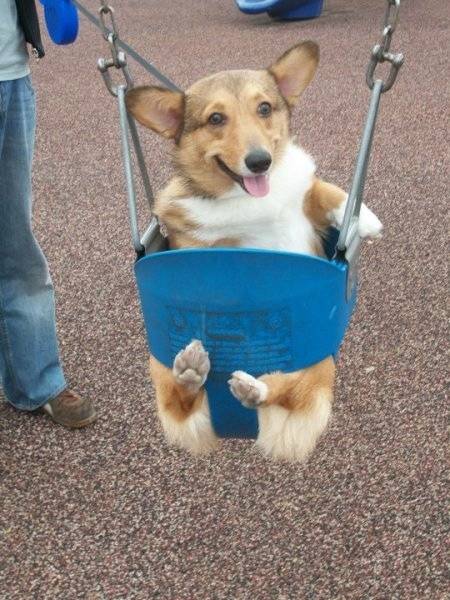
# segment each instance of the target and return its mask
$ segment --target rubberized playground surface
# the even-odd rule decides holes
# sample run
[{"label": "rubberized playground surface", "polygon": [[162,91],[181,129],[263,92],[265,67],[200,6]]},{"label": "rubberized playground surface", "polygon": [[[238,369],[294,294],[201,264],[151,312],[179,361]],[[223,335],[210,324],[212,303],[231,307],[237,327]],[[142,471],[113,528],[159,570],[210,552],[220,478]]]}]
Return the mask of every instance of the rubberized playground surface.
[{"label": "rubberized playground surface", "polygon": [[[95,69],[96,58],[108,52],[97,30],[83,18],[77,45],[61,49],[46,42],[47,58],[32,66],[40,114],[34,174],[36,231],[48,257],[56,289],[61,350],[72,386],[95,399],[102,417],[92,429],[72,433],[51,425],[45,417],[30,417],[0,403],[0,597],[9,600],[40,599],[262,599],[444,599],[450,591],[445,579],[446,494],[448,405],[444,394],[447,334],[445,324],[448,180],[445,171],[448,149],[444,79],[449,22],[445,1],[404,2],[392,49],[405,52],[406,63],[393,90],[384,97],[365,199],[387,227],[383,241],[364,246],[359,305],[339,358],[334,420],[307,466],[276,464],[259,457],[248,442],[226,442],[218,453],[200,461],[166,445],[155,417],[153,395],[147,376],[145,339],[134,282],[117,131],[116,107]],[[168,2],[114,2],[120,35],[182,87],[217,69],[265,66],[295,42],[310,37],[321,44],[321,67],[295,115],[294,127],[304,147],[316,157],[322,177],[347,186],[369,97],[363,76],[370,49],[379,36],[385,3],[371,0],[329,0],[321,19],[300,23],[273,23],[265,14],[253,18],[241,14],[230,0],[191,0]],[[150,134],[144,136],[156,188],[170,175],[165,144]],[[130,60],[136,81],[150,79]]]}]

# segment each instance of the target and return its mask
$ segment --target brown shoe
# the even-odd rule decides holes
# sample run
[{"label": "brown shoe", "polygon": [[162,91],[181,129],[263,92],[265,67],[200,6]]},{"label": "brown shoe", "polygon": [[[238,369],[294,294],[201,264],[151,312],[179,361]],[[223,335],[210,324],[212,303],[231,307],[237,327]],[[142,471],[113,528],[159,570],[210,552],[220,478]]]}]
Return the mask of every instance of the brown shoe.
[{"label": "brown shoe", "polygon": [[42,407],[45,412],[50,415],[55,422],[69,428],[82,428],[92,423],[98,418],[94,407],[90,400],[84,399],[70,389],[66,389],[55,398],[47,403]]}]

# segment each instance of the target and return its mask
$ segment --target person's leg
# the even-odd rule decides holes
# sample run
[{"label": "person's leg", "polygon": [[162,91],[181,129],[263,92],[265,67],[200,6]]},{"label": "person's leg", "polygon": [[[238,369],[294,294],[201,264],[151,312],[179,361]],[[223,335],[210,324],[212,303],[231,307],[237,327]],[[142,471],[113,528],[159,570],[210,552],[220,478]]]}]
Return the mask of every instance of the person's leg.
[{"label": "person's leg", "polygon": [[0,82],[0,378],[7,400],[17,408],[27,410],[34,410],[58,396],[67,386],[60,363],[56,334],[53,288],[45,258],[32,232],[31,219],[31,170],[34,141],[35,119],[35,99],[29,78],[22,78],[14,81]]}]

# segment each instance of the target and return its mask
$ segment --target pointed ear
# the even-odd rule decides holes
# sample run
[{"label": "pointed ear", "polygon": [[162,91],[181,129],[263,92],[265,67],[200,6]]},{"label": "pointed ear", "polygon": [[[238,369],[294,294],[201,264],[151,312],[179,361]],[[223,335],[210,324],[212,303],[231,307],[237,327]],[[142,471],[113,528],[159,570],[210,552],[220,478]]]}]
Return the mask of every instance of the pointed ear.
[{"label": "pointed ear", "polygon": [[143,86],[130,89],[126,95],[126,103],[127,109],[132,116],[143,125],[153,130],[157,133],[167,138],[174,138],[179,130],[183,122],[184,106],[184,94],[180,92],[175,92],[155,86]]},{"label": "pointed ear", "polygon": [[317,44],[311,41],[306,41],[293,47],[284,53],[268,70],[274,77],[281,93],[291,107],[295,105],[300,95],[312,80],[314,76],[319,60],[319,48]]}]

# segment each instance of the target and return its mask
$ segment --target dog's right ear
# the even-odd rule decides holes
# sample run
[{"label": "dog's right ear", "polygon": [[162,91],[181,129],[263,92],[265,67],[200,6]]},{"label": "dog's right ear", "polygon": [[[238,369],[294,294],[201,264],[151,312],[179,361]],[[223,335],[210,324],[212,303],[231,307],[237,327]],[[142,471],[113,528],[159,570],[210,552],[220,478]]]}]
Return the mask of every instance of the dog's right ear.
[{"label": "dog's right ear", "polygon": [[155,86],[144,86],[131,89],[126,95],[126,103],[127,109],[132,116],[143,125],[153,130],[157,133],[169,139],[175,137],[182,126],[184,110],[184,94]]}]

